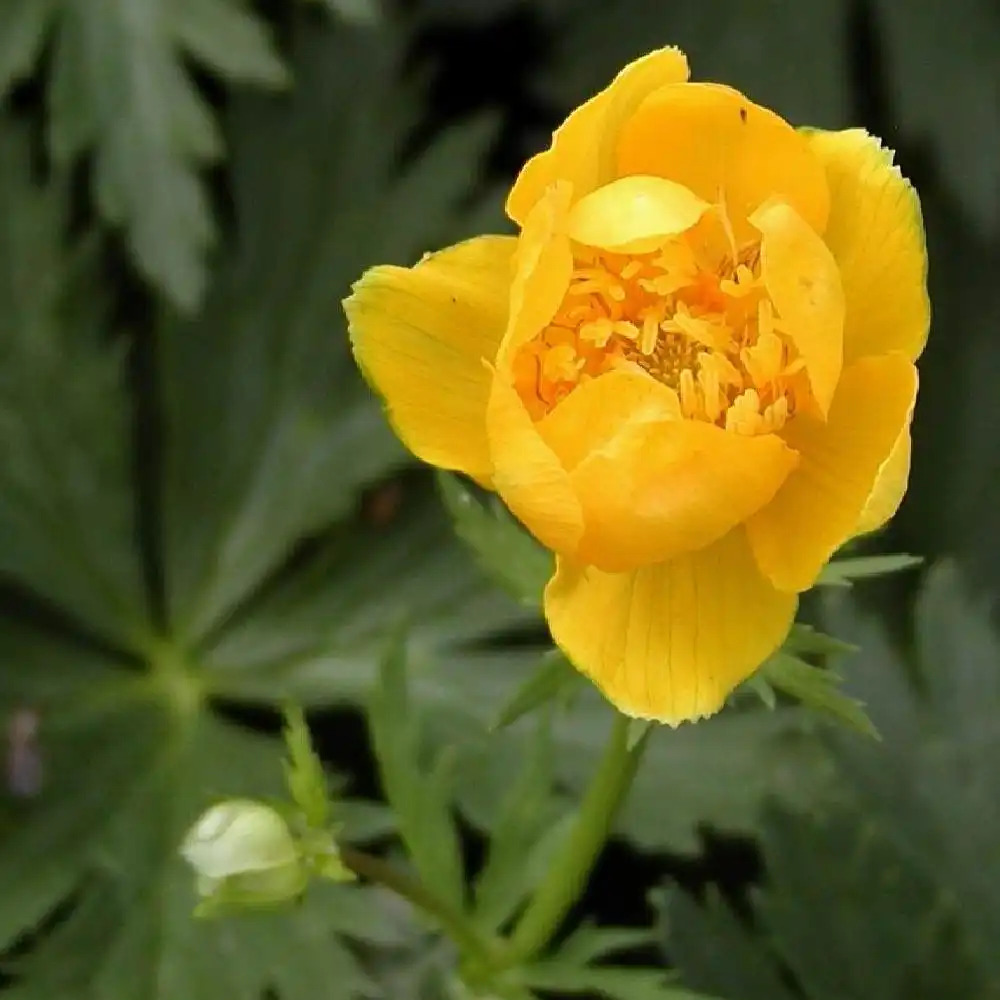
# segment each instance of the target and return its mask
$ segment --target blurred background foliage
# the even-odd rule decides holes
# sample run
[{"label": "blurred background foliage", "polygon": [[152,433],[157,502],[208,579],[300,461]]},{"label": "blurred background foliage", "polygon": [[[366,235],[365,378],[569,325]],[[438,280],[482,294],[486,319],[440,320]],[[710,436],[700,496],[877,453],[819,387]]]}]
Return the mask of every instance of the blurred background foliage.
[{"label": "blurred background foliage", "polygon": [[[379,843],[391,832],[359,713],[391,631],[408,620],[412,692],[433,747],[457,746],[453,785],[469,868],[475,868],[527,739],[523,725],[489,736],[488,725],[546,648],[537,614],[493,587],[455,538],[431,481],[397,445],[349,358],[340,301],[365,266],[381,261],[412,262],[424,251],[476,232],[504,230],[502,195],[514,172],[572,106],[601,87],[626,60],[661,43],[682,45],[697,77],[727,80],[801,125],[863,125],[893,147],[925,206],[934,323],[922,365],[911,491],[893,526],[867,548],[923,554],[928,569],[810,601],[809,613],[862,649],[843,663],[850,691],[867,701],[883,742],[828,730],[800,708],[742,700],[708,723],[656,732],[636,787],[580,912],[610,923],[660,926],[658,961],[678,966],[686,984],[735,1000],[1000,997],[1000,653],[993,615],[1000,588],[1000,337],[1000,10],[992,0],[380,0],[1,0],[0,38],[0,712],[6,724],[7,787],[0,794],[0,950],[12,999],[174,1000],[428,995],[426,932],[378,891],[333,885],[289,915],[212,925],[191,921],[192,890],[175,852],[183,828],[214,795],[266,794],[280,782],[274,706],[290,695],[307,705],[323,752],[342,780],[347,837]],[[589,691],[557,717],[551,765],[558,799],[574,796],[592,767],[610,715]],[[579,992],[648,1000],[668,994],[582,985]]]}]

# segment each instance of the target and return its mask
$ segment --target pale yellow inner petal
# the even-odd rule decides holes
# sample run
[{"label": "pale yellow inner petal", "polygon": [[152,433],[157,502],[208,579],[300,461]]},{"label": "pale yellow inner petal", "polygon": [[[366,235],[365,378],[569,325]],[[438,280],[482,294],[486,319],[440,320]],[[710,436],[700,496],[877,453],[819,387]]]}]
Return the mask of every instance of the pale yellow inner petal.
[{"label": "pale yellow inner petal", "polygon": [[818,233],[824,232],[830,207],[825,172],[804,138],[777,115],[751,101],[732,88],[709,82],[667,85],[651,93],[621,129],[618,148],[618,176],[637,174],[660,176],[678,182],[707,201],[725,205],[738,241],[751,237],[748,216],[767,199],[778,198],[791,206]]},{"label": "pale yellow inner petal", "polygon": [[578,198],[615,178],[618,133],[622,125],[649,94],[665,84],[679,83],[688,79],[688,66],[684,54],[676,48],[668,47],[656,50],[632,62],[621,71],[607,88],[575,110],[553,135],[551,148],[536,155],[522,169],[508,197],[506,211],[513,220],[523,225],[533,207],[551,184],[559,180],[568,181]]},{"label": "pale yellow inner petal", "polygon": [[693,227],[712,206],[681,185],[658,177],[632,176],[612,182],[586,195],[572,207],[568,221],[568,234],[574,241],[607,250],[621,252],[644,252],[654,250],[667,240]]},{"label": "pale yellow inner petal", "polygon": [[842,368],[845,307],[839,272],[835,260],[822,240],[789,205],[779,202],[769,202],[751,215],[750,221],[762,234],[760,249],[762,278],[786,332],[804,362],[814,400],[824,416],[828,411]]}]

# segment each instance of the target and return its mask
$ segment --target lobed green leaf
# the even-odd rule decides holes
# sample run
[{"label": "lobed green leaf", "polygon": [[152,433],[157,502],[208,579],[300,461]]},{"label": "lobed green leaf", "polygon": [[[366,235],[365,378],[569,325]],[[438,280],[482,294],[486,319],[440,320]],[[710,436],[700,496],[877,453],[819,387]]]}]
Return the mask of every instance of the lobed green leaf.
[{"label": "lobed green leaf", "polygon": [[378,680],[369,700],[368,718],[373,747],[378,763],[384,793],[396,816],[399,833],[420,876],[431,892],[460,908],[464,906],[465,882],[460,843],[451,810],[451,778],[448,758],[440,753],[429,768],[424,763],[426,749],[423,743],[419,713],[410,700],[406,678],[405,640],[400,635],[383,658]]},{"label": "lobed green leaf", "polygon": [[458,537],[469,546],[486,574],[526,606],[540,608],[545,585],[553,571],[553,557],[519,525],[504,505],[496,498],[478,499],[471,489],[452,473],[438,473],[438,485],[446,506],[453,519]]}]

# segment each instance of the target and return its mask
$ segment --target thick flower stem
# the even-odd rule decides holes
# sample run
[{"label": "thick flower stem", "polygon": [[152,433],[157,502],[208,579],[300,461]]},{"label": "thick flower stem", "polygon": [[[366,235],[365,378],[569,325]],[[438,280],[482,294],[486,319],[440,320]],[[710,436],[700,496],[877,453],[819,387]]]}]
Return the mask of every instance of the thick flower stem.
[{"label": "thick flower stem", "polygon": [[340,858],[344,865],[360,877],[383,886],[407,901],[437,923],[440,927],[464,953],[476,959],[486,966],[493,966],[499,958],[499,942],[482,937],[461,912],[453,908],[433,894],[424,884],[393,865],[379,858],[342,844],[339,849]]},{"label": "thick flower stem", "polygon": [[648,735],[649,729],[630,747],[630,719],[616,712],[610,737],[602,759],[584,798],[564,848],[559,852],[545,878],[533,896],[512,935],[505,964],[515,965],[532,958],[546,946],[579,896],[609,833],[617,812],[633,781]]}]

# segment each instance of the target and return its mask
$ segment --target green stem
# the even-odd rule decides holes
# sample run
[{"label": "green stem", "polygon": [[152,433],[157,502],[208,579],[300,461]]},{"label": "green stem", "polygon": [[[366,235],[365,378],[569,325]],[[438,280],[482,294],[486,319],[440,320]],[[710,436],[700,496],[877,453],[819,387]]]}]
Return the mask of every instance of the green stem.
[{"label": "green stem", "polygon": [[498,942],[483,938],[461,912],[436,896],[421,882],[388,862],[346,845],[340,845],[339,852],[341,861],[358,876],[381,885],[403,898],[436,922],[463,952],[478,959],[487,966],[493,965],[499,957]]},{"label": "green stem", "polygon": [[629,742],[630,719],[616,712],[611,734],[602,759],[580,806],[575,823],[564,847],[556,857],[544,880],[535,892],[512,935],[505,964],[521,963],[533,957],[546,946],[579,896],[610,831],[618,810],[632,783],[649,733],[648,729],[630,749]]}]

